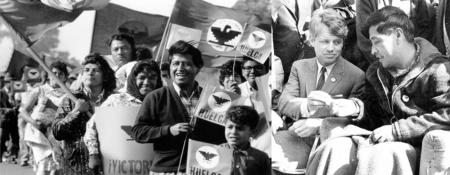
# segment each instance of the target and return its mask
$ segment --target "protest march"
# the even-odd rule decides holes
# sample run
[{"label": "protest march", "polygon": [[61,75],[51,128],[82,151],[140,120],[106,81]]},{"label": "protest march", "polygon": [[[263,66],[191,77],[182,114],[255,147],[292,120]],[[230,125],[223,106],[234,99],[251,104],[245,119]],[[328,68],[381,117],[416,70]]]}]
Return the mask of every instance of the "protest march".
[{"label": "protest march", "polygon": [[166,0],[0,0],[0,175],[285,175],[450,175],[450,3],[446,0]]}]

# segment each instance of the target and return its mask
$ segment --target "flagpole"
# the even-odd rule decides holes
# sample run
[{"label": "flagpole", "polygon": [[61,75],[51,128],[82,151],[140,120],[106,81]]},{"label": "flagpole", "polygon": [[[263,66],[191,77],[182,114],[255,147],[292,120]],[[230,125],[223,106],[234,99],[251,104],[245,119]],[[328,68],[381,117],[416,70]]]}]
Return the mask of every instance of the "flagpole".
[{"label": "flagpole", "polygon": [[13,28],[4,18],[2,14],[0,14],[0,21],[1,21],[9,28],[11,32],[19,38],[20,43],[26,45],[26,51],[31,55],[32,59],[36,61],[48,74],[51,78],[53,78],[56,82],[68,96],[71,100],[78,100],[66,86],[50,69],[39,56],[31,47],[31,44],[28,42],[27,41],[24,36]]},{"label": "flagpole", "polygon": [[[160,55],[161,49],[165,50],[165,48],[166,44],[164,44],[167,39],[165,38],[169,37],[165,35],[168,35],[167,32],[170,26],[171,23],[172,13],[169,17],[169,18],[165,27],[164,33],[162,39],[162,40],[159,45],[158,51],[156,56],[156,60],[154,61],[160,61],[160,67],[162,64],[163,59],[159,57]],[[175,7],[176,5],[178,1],[178,0],[175,3]],[[161,56],[164,57],[164,55]]]}]

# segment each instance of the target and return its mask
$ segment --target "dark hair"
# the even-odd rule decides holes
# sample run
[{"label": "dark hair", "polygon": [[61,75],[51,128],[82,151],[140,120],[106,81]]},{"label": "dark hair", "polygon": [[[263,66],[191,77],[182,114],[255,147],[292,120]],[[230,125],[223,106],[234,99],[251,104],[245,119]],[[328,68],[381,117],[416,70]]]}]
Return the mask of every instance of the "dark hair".
[{"label": "dark hair", "polygon": [[223,87],[223,82],[225,78],[226,77],[228,77],[234,74],[233,73],[234,71],[235,75],[237,75],[243,79],[241,66],[241,62],[239,61],[237,61],[229,60],[220,67],[219,72],[219,82]]},{"label": "dark hair", "polygon": [[87,56],[86,56],[84,61],[82,63],[83,67],[84,66],[88,64],[95,64],[99,66],[102,73],[103,79],[103,88],[105,91],[106,92],[112,92],[116,87],[116,80],[115,73],[107,62],[104,57],[97,53],[92,53]]},{"label": "dark hair", "polygon": [[161,71],[169,71],[170,69],[170,64],[166,62],[164,63],[162,63],[161,66]]},{"label": "dark hair", "polygon": [[57,62],[54,62],[49,66],[50,70],[54,68],[58,69],[59,70],[64,73],[65,76],[68,76],[69,74],[67,67],[67,64],[65,62],[59,61],[55,61]]},{"label": "dark hair", "polygon": [[226,113],[226,120],[229,120],[239,125],[245,125],[249,126],[251,130],[255,129],[257,125],[259,120],[259,116],[257,112],[254,108],[248,106],[238,105],[237,106],[233,106],[228,109]]},{"label": "dark hair", "polygon": [[192,60],[194,64],[197,68],[201,68],[203,66],[203,62],[202,57],[200,50],[199,50],[190,44],[184,41],[180,40],[179,40],[170,47],[168,53],[169,51],[169,64],[172,60],[171,56],[172,57],[175,54],[187,55],[191,55],[192,56]]},{"label": "dark hair", "polygon": [[142,47],[137,47],[136,50],[136,60],[140,60],[151,59],[153,58],[153,54],[152,54],[151,50],[146,47],[144,47],[140,46]]},{"label": "dark hair", "polygon": [[377,11],[373,13],[368,17],[365,25],[362,30],[364,35],[369,39],[369,28],[376,25],[379,25],[376,30],[380,33],[385,34],[389,34],[390,30],[387,29],[398,28],[402,29],[406,39],[409,43],[414,41],[414,25],[408,17],[405,12],[400,9],[396,7],[390,6],[386,6]]},{"label": "dark hair", "polygon": [[109,39],[106,46],[111,47],[111,45],[112,41],[116,40],[121,41],[127,41],[131,48],[131,56],[130,61],[132,61],[136,59],[136,49],[135,42],[133,37],[127,34],[123,33],[118,33],[120,34],[113,34]]},{"label": "dark hair", "polygon": [[159,67],[159,66],[155,61],[151,60],[146,60],[144,61],[138,61],[134,67],[132,69],[130,75],[127,79],[127,92],[133,96],[141,100],[142,101],[143,100],[145,96],[141,94],[140,93],[136,84],[136,77],[139,73],[144,72],[153,72],[157,73],[157,82],[156,86],[154,90],[159,88],[162,87],[162,83],[161,74]]}]

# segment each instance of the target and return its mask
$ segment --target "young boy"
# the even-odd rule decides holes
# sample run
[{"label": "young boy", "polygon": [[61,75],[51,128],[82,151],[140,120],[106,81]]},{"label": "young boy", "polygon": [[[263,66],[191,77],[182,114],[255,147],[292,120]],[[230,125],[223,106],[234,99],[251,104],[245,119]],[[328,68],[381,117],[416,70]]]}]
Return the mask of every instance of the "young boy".
[{"label": "young boy", "polygon": [[226,113],[225,137],[226,137],[227,142],[221,146],[227,147],[233,149],[233,160],[232,165],[233,169],[231,175],[251,175],[255,174],[262,175],[271,175],[271,163],[269,158],[267,154],[250,146],[250,139],[257,124],[259,120],[259,116],[255,109],[247,106],[232,106]]}]

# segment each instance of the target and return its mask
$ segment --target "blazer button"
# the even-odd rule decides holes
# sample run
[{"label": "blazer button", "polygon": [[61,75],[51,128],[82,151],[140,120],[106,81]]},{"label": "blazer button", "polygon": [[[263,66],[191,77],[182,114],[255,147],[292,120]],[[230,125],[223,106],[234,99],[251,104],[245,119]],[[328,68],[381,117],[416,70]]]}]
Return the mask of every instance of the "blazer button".
[{"label": "blazer button", "polygon": [[336,82],[336,78],[334,77],[333,76],[330,80],[332,81],[330,82]]},{"label": "blazer button", "polygon": [[409,96],[405,95],[402,96],[402,101],[406,103],[409,102],[410,99]]}]

